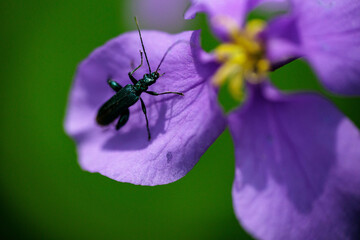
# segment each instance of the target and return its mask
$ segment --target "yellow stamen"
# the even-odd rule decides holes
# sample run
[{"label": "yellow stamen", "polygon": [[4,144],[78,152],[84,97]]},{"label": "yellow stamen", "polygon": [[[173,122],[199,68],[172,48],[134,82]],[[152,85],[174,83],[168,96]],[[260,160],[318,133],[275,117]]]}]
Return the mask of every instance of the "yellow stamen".
[{"label": "yellow stamen", "polygon": [[213,83],[218,86],[220,86],[224,84],[229,76],[231,76],[235,73],[236,75],[237,71],[240,71],[237,64],[234,64],[230,62],[225,62],[227,63],[223,64],[215,74],[213,79]]},{"label": "yellow stamen", "polygon": [[217,60],[223,64],[216,73],[213,78],[213,83],[218,86],[223,85],[228,79],[229,83],[228,85],[230,94],[235,98],[233,99],[241,100],[243,93],[243,83],[244,79],[253,83],[257,83],[266,77],[270,68],[270,63],[266,58],[264,49],[261,41],[258,37],[259,33],[264,29],[265,23],[261,20],[253,20],[249,22],[243,30],[239,29],[234,22],[226,18],[218,22],[221,23],[226,27],[229,33],[230,42],[221,44],[214,51]]},{"label": "yellow stamen", "polygon": [[239,72],[232,77],[232,81],[229,82],[228,88],[230,93],[235,100],[240,101],[242,100],[243,96],[243,74],[240,72]]},{"label": "yellow stamen", "polygon": [[247,34],[250,34],[250,37],[255,38],[256,38],[259,33],[262,32],[266,25],[266,24],[263,20],[257,19],[255,19],[248,22],[245,28],[245,32],[246,30]]}]

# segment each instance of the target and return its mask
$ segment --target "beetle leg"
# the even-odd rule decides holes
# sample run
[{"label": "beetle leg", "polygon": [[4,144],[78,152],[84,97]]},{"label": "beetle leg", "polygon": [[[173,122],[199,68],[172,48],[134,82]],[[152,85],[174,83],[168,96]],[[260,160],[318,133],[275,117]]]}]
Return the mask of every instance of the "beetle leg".
[{"label": "beetle leg", "polygon": [[117,92],[121,90],[122,88],[122,86],[118,83],[117,82],[110,79],[108,79],[107,82],[112,89]]},{"label": "beetle leg", "polygon": [[136,70],[137,70],[142,66],[143,62],[143,53],[140,51],[141,62],[139,66],[137,67],[132,71],[128,73],[128,75],[130,79],[133,83],[134,84],[138,83],[137,82],[137,80],[132,76]]},{"label": "beetle leg", "polygon": [[136,81],[135,76],[134,78],[131,74],[131,72],[129,72],[128,75],[133,84],[136,84],[137,83],[137,79]]},{"label": "beetle leg", "polygon": [[147,116],[146,107],[142,98],[140,97],[141,102],[142,110],[145,116],[146,120],[146,124],[148,135],[148,139],[150,142],[151,136],[149,126],[148,120]]},{"label": "beetle leg", "polygon": [[144,91],[147,93],[151,95],[157,96],[158,95],[171,94],[175,94],[179,95],[184,96],[184,94],[179,92],[168,92],[158,93],[151,91]]},{"label": "beetle leg", "polygon": [[141,67],[143,63],[143,54],[141,50],[138,52],[140,52],[141,62],[139,66],[134,69],[134,70],[130,72],[130,75],[134,75],[132,74]]},{"label": "beetle leg", "polygon": [[120,117],[116,125],[116,130],[118,130],[127,123],[127,122],[129,118],[129,109],[128,109],[124,110],[124,111],[120,113]]}]

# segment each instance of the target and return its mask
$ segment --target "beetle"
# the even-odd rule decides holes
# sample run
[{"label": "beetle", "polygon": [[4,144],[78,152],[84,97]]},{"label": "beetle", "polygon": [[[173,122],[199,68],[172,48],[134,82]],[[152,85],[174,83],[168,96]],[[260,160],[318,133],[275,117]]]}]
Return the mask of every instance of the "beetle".
[{"label": "beetle", "polygon": [[[115,127],[117,131],[128,122],[129,116],[129,107],[135,104],[140,98],[142,110],[145,116],[148,139],[150,142],[151,136],[145,103],[144,102],[140,95],[144,92],[148,94],[156,96],[166,94],[175,94],[183,96],[183,93],[177,92],[166,92],[158,93],[147,90],[149,86],[153,85],[161,75],[158,72],[160,67],[171,47],[166,51],[155,72],[152,72],[147,56],[143,42],[140,29],[136,18],[135,16],[135,21],[139,35],[143,51],[140,54],[141,61],[140,65],[127,74],[133,84],[129,84],[123,87],[118,83],[110,78],[107,81],[108,85],[117,93],[102,105],[98,111],[96,118],[96,122],[101,126],[107,126],[119,117],[119,119]],[[149,69],[149,74],[144,74],[142,79],[137,80],[133,75],[143,64],[143,52]]]}]

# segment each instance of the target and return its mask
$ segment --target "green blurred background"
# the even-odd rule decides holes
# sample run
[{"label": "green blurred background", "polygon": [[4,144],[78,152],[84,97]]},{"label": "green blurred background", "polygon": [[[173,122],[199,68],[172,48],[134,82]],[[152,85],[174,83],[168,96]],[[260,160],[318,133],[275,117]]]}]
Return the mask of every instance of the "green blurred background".
[{"label": "green blurred background", "polygon": [[[240,227],[233,213],[231,195],[231,189],[234,173],[234,159],[233,146],[228,130],[215,142],[190,173],[182,179],[172,184],[154,187],[146,187],[117,182],[100,175],[82,171],[77,163],[75,144],[64,134],[63,123],[68,94],[77,64],[93,50],[108,40],[126,31],[135,29],[132,15],[137,14],[143,28],[155,28],[175,32],[184,29],[204,29],[202,36],[202,43],[205,49],[210,50],[217,42],[210,34],[204,15],[199,15],[196,19],[177,26],[162,26],[158,28],[142,18],[130,1],[109,0],[69,1],[2,1],[0,5],[1,33],[0,47],[1,57],[0,72],[2,82],[0,100],[2,113],[1,117],[0,206],[0,239],[252,239]],[[274,82],[279,88],[286,90],[303,89],[324,92],[307,65],[299,60],[272,74]],[[359,99],[351,98],[342,98],[326,95],[360,127]],[[234,105],[223,90],[220,97],[227,110]],[[160,7],[160,11],[168,11]]]}]

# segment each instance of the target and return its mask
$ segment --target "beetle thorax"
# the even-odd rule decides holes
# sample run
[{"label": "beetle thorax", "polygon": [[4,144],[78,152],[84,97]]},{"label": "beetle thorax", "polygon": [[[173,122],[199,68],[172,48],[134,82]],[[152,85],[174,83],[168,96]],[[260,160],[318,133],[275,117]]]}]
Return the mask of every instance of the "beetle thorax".
[{"label": "beetle thorax", "polygon": [[155,83],[157,79],[159,74],[155,72],[151,74],[144,74],[143,78],[138,81],[134,86],[137,92],[140,93],[141,93],[147,90],[149,86]]}]

